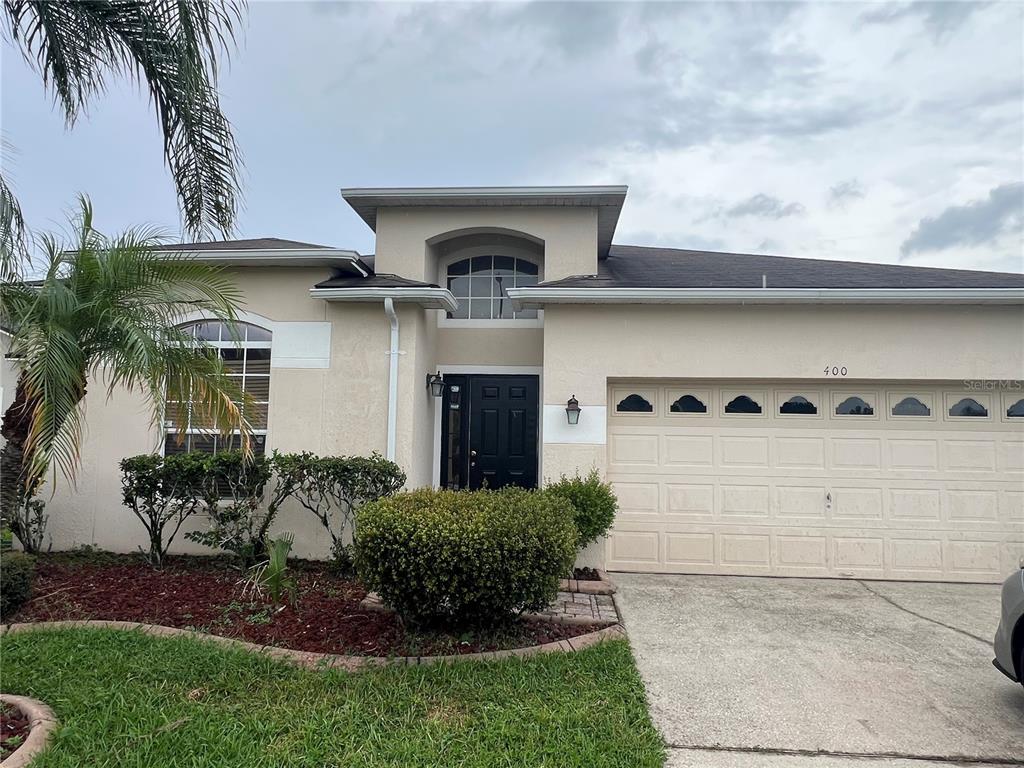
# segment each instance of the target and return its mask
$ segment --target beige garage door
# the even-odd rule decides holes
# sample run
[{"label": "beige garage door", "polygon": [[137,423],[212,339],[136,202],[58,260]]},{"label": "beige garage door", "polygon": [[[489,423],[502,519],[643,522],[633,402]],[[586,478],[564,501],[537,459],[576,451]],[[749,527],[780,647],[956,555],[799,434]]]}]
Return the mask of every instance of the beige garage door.
[{"label": "beige garage door", "polygon": [[1024,391],[995,383],[859,383],[836,380],[807,385],[782,382],[612,382],[609,389],[608,475],[619,497],[620,510],[607,546],[608,569],[630,571],[996,582],[1012,571],[1024,553]]}]

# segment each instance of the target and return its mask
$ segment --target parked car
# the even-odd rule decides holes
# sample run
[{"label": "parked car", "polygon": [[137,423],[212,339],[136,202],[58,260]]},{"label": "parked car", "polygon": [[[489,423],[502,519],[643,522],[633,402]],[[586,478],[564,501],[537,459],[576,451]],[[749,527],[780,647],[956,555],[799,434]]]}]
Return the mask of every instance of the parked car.
[{"label": "parked car", "polygon": [[1001,618],[993,644],[995,653],[993,664],[1010,679],[1024,684],[1024,560],[1022,560],[1021,567],[1004,582],[1001,600]]}]

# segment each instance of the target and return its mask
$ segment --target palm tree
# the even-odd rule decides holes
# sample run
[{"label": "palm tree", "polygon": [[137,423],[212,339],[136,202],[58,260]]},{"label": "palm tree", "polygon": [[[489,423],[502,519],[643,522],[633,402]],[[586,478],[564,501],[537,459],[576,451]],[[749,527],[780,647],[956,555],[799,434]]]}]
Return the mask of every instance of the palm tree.
[{"label": "palm tree", "polygon": [[104,386],[108,397],[120,388],[144,392],[152,406],[154,424],[161,424],[165,400],[192,402],[194,421],[227,430],[241,429],[243,446],[248,450],[249,428],[242,415],[243,393],[226,376],[219,356],[178,326],[196,312],[229,323],[235,319],[241,294],[219,268],[198,262],[189,257],[160,254],[161,239],[151,230],[131,230],[111,238],[94,229],[92,205],[82,196],[79,213],[72,219],[71,242],[65,244],[50,234],[40,239],[45,276],[37,282],[9,281],[0,286],[0,323],[12,332],[11,355],[20,369],[15,398],[3,417],[2,436],[7,440],[0,453],[0,498],[5,514],[32,495],[53,463],[72,481],[78,468],[82,423],[82,401],[90,384]]},{"label": "palm tree", "polygon": [[[2,22],[8,36],[37,71],[63,111],[69,128],[95,97],[102,94],[110,77],[128,77],[147,86],[164,138],[164,156],[176,186],[186,229],[197,238],[219,233],[225,236],[233,229],[240,191],[238,175],[240,160],[230,124],[221,111],[216,87],[219,58],[228,52],[244,9],[244,0],[78,0],[71,2],[52,0],[3,0]],[[24,227],[17,202],[5,180],[0,175],[0,271],[4,280],[16,273],[24,252]]]}]

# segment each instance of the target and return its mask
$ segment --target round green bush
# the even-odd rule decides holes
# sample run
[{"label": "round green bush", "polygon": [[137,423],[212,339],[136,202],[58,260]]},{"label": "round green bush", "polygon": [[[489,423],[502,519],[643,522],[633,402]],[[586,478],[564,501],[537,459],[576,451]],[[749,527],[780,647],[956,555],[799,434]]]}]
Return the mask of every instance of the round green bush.
[{"label": "round green bush", "polygon": [[0,617],[6,617],[22,606],[29,599],[35,574],[35,561],[32,556],[19,552],[10,551],[0,554]]},{"label": "round green bush", "polygon": [[599,538],[607,534],[613,523],[617,509],[617,499],[610,485],[602,481],[597,471],[594,470],[584,478],[578,476],[570,478],[563,476],[560,480],[545,487],[545,493],[564,499],[570,503],[574,511],[574,520],[579,533],[578,548],[582,549]]},{"label": "round green bush", "polygon": [[552,495],[514,488],[497,491],[456,492],[425,489],[404,493],[367,504],[358,512],[354,562],[359,576],[367,589],[374,591],[405,619],[418,624],[442,622],[459,625],[484,625],[502,623],[520,611],[544,609],[556,596],[559,580],[573,565],[578,534],[567,502]]}]

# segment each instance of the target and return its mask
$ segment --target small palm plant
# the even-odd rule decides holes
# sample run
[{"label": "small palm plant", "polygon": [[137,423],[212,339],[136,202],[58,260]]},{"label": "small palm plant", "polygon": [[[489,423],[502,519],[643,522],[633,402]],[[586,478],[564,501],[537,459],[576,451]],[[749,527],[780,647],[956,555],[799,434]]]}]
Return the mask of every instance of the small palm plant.
[{"label": "small palm plant", "polygon": [[190,402],[198,422],[213,425],[223,433],[241,430],[243,450],[249,451],[250,429],[242,414],[246,397],[227,375],[218,355],[179,326],[196,314],[229,323],[236,318],[241,295],[231,279],[218,268],[185,256],[160,253],[162,239],[151,229],[132,229],[111,238],[94,229],[92,204],[83,196],[67,242],[49,234],[40,238],[43,277],[38,281],[7,280],[0,285],[0,324],[11,333],[10,352],[19,372],[14,400],[3,416],[2,435],[6,442],[0,452],[0,511],[8,518],[15,505],[28,502],[53,463],[72,481],[79,466],[83,424],[82,404],[89,387],[105,388],[108,398],[121,389],[143,392],[151,405],[154,425],[161,428],[165,401]]},{"label": "small palm plant", "polygon": [[286,600],[294,607],[297,602],[297,588],[294,580],[288,573],[287,561],[294,539],[293,534],[284,534],[271,541],[267,560],[253,566],[246,577],[241,581],[243,596],[249,599],[268,597],[279,610],[283,609]]}]

